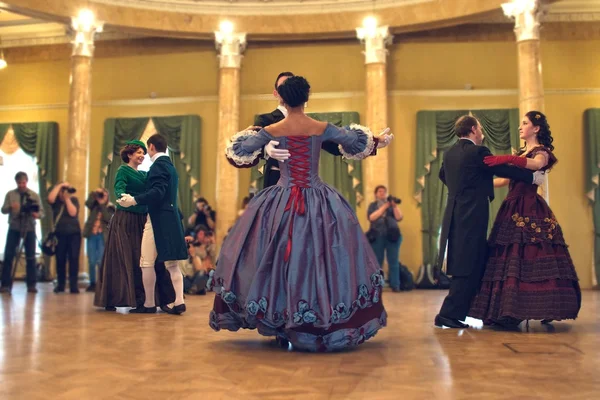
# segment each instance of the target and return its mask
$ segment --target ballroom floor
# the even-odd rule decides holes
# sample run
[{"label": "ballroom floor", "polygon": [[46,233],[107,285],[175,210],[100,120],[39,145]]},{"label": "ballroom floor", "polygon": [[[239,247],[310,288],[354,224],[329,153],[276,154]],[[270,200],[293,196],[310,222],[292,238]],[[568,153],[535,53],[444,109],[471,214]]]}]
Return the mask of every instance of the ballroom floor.
[{"label": "ballroom floor", "polygon": [[585,291],[580,319],[546,328],[534,321],[520,332],[503,332],[490,329],[446,330],[433,328],[432,322],[445,292],[439,291],[416,291],[383,295],[390,323],[375,338],[353,351],[334,354],[313,354],[290,352],[276,348],[273,341],[252,331],[214,333],[206,323],[212,296],[188,296],[188,313],[179,317],[165,314],[133,315],[100,311],[92,307],[93,295],[88,293],[54,295],[50,284],[41,284],[39,295],[27,295],[23,283],[16,283],[12,296],[0,295],[0,399],[303,399],[596,399],[600,396],[600,291]]}]

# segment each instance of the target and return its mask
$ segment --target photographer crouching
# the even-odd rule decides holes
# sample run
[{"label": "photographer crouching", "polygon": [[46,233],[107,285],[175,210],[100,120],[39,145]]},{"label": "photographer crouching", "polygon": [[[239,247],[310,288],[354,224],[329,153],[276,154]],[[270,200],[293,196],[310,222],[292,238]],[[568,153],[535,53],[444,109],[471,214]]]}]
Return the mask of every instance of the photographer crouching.
[{"label": "photographer crouching", "polygon": [[378,185],[375,190],[376,201],[370,204],[368,208],[368,218],[371,224],[367,237],[381,266],[383,265],[384,255],[387,255],[387,260],[389,268],[388,274],[389,278],[390,286],[394,292],[400,292],[400,275],[399,258],[400,246],[402,242],[402,237],[398,223],[403,219],[403,215],[399,207],[401,200],[392,196],[388,196],[387,188],[382,185]]},{"label": "photographer crouching", "polygon": [[89,211],[89,215],[84,225],[83,236],[86,240],[86,245],[89,269],[89,280],[90,284],[85,292],[94,292],[96,287],[96,271],[102,261],[106,241],[108,232],[108,225],[115,211],[115,206],[109,202],[109,195],[107,190],[103,188],[99,188],[89,194],[85,204]]},{"label": "photographer crouching", "polygon": [[58,293],[65,292],[66,274],[66,264],[68,258],[69,266],[69,273],[70,291],[73,295],[79,293],[78,284],[79,260],[81,245],[81,229],[78,218],[79,206],[78,200],[73,194],[77,191],[67,182],[63,182],[55,186],[50,192],[48,196],[48,201],[52,208],[54,217],[55,224],[54,228],[58,243],[56,249],[56,259],[57,285],[53,292]]},{"label": "photographer crouching", "polygon": [[24,245],[26,257],[26,277],[28,292],[33,293],[37,293],[36,284],[36,236],[35,229],[36,219],[40,219],[43,215],[43,210],[39,196],[27,187],[28,177],[25,172],[18,172],[15,177],[17,185],[17,189],[9,191],[6,195],[4,203],[1,210],[3,214],[9,214],[9,229],[5,249],[4,267],[2,273],[2,285],[0,288],[0,292],[5,293],[11,293],[13,275],[16,268],[13,264],[14,259],[20,246],[21,240],[24,240]]}]

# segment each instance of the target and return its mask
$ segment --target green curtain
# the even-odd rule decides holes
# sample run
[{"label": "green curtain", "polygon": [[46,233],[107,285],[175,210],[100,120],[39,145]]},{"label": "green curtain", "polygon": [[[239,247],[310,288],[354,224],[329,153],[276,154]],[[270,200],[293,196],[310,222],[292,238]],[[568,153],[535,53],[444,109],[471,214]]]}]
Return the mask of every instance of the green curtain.
[{"label": "green curtain", "polygon": [[[519,109],[499,109],[497,110],[471,110],[472,114],[481,122],[483,128],[484,138],[483,145],[487,146],[494,155],[500,155],[511,154],[514,149],[518,150],[520,146],[520,141],[518,132],[519,122]],[[490,207],[488,229],[488,233],[490,232],[498,211],[503,201],[508,193],[508,186],[494,189],[495,195],[495,200],[490,203]]]},{"label": "green curtain", "polygon": [[[323,181],[337,189],[348,201],[354,209],[360,204],[363,198],[362,173],[362,165],[360,161],[354,160],[350,160],[334,156],[322,150],[321,155],[319,169],[319,175]],[[308,113],[307,115],[317,120],[328,122],[341,127],[360,122],[360,118],[358,112],[333,112],[331,113]],[[251,169],[251,187],[256,188],[263,188],[263,171],[265,162],[262,159],[259,164]]]},{"label": "green curtain", "polygon": [[[438,178],[438,174],[443,158],[443,152],[458,140],[454,133],[454,124],[459,117],[470,113],[480,120],[484,130],[485,139],[484,144],[495,154],[510,154],[512,149],[518,149],[520,145],[518,133],[519,119],[518,109],[506,110],[477,110],[421,111],[417,113],[417,146],[415,176],[415,189],[414,196],[421,207],[423,264],[432,264],[436,263],[439,246],[439,233],[447,198],[447,189]],[[490,229],[500,206],[507,193],[508,188],[499,188],[495,190],[496,200],[490,204]]]},{"label": "green curtain", "polygon": [[120,157],[120,151],[127,141],[140,139],[149,121],[148,117],[143,118],[134,118],[106,119],[104,129],[104,138],[101,165],[100,179],[101,185],[108,189],[110,200],[114,203],[116,200],[114,190],[115,177],[118,169],[123,163]]},{"label": "green curtain", "polygon": [[158,132],[167,137],[169,145],[169,154],[180,179],[179,190],[179,206],[186,217],[190,215],[194,212],[194,204],[195,200],[200,194],[200,153],[201,155],[200,143],[201,121],[199,116],[191,115],[185,116],[163,117],[153,117],[152,120]]},{"label": "green curtain", "polygon": [[594,233],[594,270],[596,282],[600,282],[600,109],[589,109],[584,111],[584,129],[586,153],[585,155],[586,183],[585,187],[586,195],[590,201],[593,209]]},{"label": "green curtain", "polygon": [[[158,132],[166,137],[169,143],[169,153],[180,179],[179,190],[179,206],[185,215],[191,214],[193,210],[194,198],[200,194],[200,144],[201,124],[200,117],[193,115],[185,116],[151,117]],[[120,150],[127,141],[139,139],[142,135],[150,119],[149,117],[137,118],[108,119],[105,121],[103,150],[101,164],[101,181],[109,190],[111,201],[116,201],[113,190],[116,173],[118,169],[123,163],[120,157]]]},{"label": "green curtain", "polygon": [[[19,145],[26,154],[36,158],[36,162],[38,166],[39,192],[40,199],[45,212],[44,217],[40,220],[42,237],[46,236],[50,229],[53,216],[47,200],[48,189],[56,183],[57,179],[58,139],[58,124],[55,122],[40,122],[36,123],[26,123],[0,124],[0,144],[12,124],[16,139]],[[45,265],[50,265],[48,256],[44,256],[45,261]]]},{"label": "green curtain", "polygon": [[450,147],[458,140],[454,133],[454,124],[459,117],[469,112],[464,110],[455,111],[418,111],[417,116],[417,143],[415,175],[415,189],[414,196],[421,207],[422,231],[422,249],[423,263],[435,265],[439,248],[439,233],[447,198],[447,187],[438,179],[438,173],[442,163],[444,150]]}]

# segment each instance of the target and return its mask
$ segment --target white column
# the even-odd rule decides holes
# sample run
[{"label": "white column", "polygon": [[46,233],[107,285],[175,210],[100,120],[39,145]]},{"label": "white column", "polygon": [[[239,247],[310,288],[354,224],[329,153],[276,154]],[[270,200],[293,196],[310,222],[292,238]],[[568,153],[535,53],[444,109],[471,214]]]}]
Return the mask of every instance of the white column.
[{"label": "white column", "polygon": [[[386,64],[388,52],[386,46],[391,43],[393,38],[390,34],[387,26],[378,27],[376,19],[368,16],[364,21],[362,27],[356,29],[357,37],[365,44],[365,49],[366,83],[366,119],[365,123],[376,135],[388,126],[388,119],[387,112],[388,108],[387,93],[387,68]],[[375,157],[369,157],[363,161],[363,185],[365,197],[370,200],[374,194],[374,188],[378,185],[384,185],[389,188],[389,161],[387,149],[381,149]]]},{"label": "white column", "polygon": [[238,193],[239,177],[238,170],[227,162],[224,154],[227,140],[239,130],[240,86],[240,75],[241,63],[246,45],[246,33],[234,33],[232,23],[223,22],[219,31],[215,32],[216,46],[219,52],[220,71],[219,78],[219,123],[218,134],[216,199],[218,206],[216,233],[217,244],[220,246],[225,235],[236,219],[238,207]]},{"label": "white column", "polygon": [[[544,12],[539,0],[514,0],[510,2],[502,4],[503,11],[507,17],[514,19],[515,23],[515,32],[517,44],[519,76],[519,107],[521,118],[526,112],[534,110],[544,112],[544,93],[542,75],[542,68],[540,52],[540,19]],[[539,188],[539,193],[549,203],[549,196],[548,177],[546,176],[543,184]]]}]

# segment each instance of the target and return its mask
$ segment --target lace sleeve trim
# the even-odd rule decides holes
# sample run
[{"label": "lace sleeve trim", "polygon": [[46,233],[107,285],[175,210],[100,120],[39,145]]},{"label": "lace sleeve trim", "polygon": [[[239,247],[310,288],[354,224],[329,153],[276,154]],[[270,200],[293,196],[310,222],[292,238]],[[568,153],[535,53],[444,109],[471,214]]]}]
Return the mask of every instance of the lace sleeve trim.
[{"label": "lace sleeve trim", "polygon": [[226,157],[232,161],[237,165],[240,166],[253,164],[256,160],[256,158],[260,156],[264,148],[260,148],[253,152],[247,155],[237,155],[234,149],[234,144],[243,142],[247,138],[252,136],[256,136],[259,134],[257,132],[250,130],[244,130],[234,135],[228,140],[226,145],[225,152]]},{"label": "lace sleeve trim", "polygon": [[361,152],[355,154],[351,154],[345,151],[341,144],[339,146],[340,152],[344,158],[354,160],[361,160],[369,156],[373,153],[374,148],[376,144],[374,139],[373,134],[369,128],[361,125],[355,124],[351,124],[349,127],[350,130],[356,130],[362,132],[366,137],[366,144],[365,149]]}]

